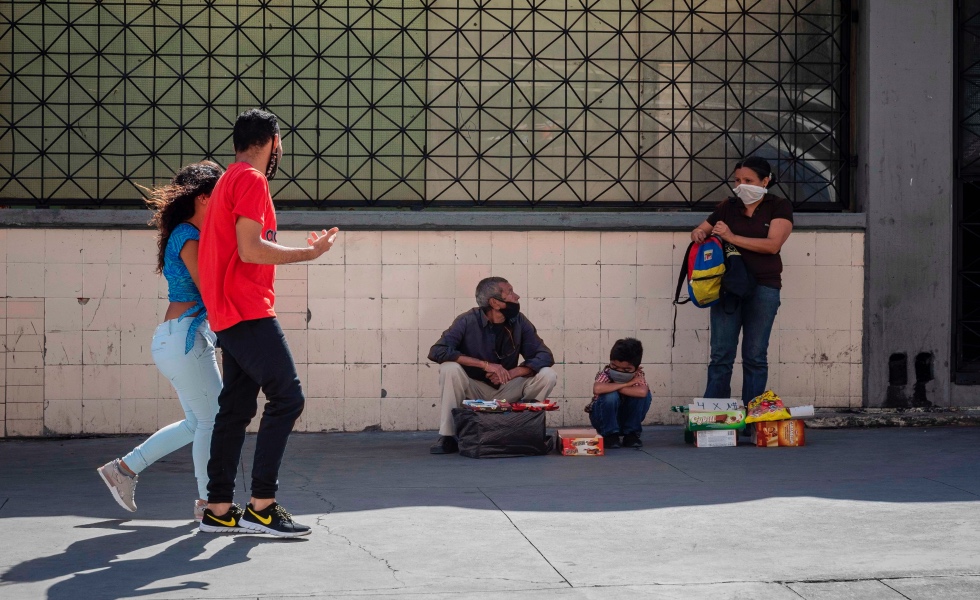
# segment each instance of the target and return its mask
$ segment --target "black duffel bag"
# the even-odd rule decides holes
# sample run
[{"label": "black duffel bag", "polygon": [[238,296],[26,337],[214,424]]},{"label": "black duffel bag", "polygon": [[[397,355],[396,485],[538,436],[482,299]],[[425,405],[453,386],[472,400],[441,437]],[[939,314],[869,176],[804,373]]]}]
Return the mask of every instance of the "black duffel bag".
[{"label": "black duffel bag", "polygon": [[452,411],[460,455],[472,458],[498,458],[545,455],[553,449],[554,441],[546,435],[546,423],[544,411],[531,411],[496,413],[481,412],[463,408]]}]

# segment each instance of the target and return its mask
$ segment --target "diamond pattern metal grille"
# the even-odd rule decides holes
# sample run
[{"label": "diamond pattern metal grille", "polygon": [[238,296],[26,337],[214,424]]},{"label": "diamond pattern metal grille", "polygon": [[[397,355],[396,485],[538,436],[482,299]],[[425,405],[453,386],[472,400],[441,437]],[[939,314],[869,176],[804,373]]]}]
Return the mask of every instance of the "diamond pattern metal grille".
[{"label": "diamond pattern metal grille", "polygon": [[278,203],[296,207],[387,206],[531,207],[692,208],[721,199],[732,164],[741,155],[760,154],[776,164],[777,190],[803,209],[837,210],[848,204],[848,3],[837,0],[356,0],[265,1],[256,3],[104,0],[96,3],[17,0],[0,4],[0,202],[10,205],[138,205],[140,185],[166,180],[182,163],[208,158],[229,162],[231,127],[236,114],[248,107],[266,107],[280,116],[287,156],[273,187]]}]

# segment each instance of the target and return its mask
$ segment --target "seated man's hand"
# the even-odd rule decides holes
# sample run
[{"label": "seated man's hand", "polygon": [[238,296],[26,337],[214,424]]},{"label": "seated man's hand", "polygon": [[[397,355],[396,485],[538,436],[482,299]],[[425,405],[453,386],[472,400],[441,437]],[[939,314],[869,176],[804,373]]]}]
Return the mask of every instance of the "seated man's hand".
[{"label": "seated man's hand", "polygon": [[527,376],[525,374],[526,370],[520,366],[508,371],[509,376],[511,381],[518,378]]},{"label": "seated man's hand", "polygon": [[487,363],[485,370],[492,384],[499,386],[505,384],[511,380],[512,378],[508,370],[499,364]]}]

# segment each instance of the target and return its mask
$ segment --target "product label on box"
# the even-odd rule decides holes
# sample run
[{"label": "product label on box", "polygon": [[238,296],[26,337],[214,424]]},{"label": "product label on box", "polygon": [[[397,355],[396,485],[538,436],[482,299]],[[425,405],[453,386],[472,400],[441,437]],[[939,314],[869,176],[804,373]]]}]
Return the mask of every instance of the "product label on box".
[{"label": "product label on box", "polygon": [[602,438],[576,438],[566,439],[562,438],[562,454],[568,456],[584,455],[585,456],[597,456],[603,454]]},{"label": "product label on box", "polygon": [[732,447],[737,445],[735,430],[702,430],[696,432],[695,442],[697,447]]},{"label": "product label on box", "polygon": [[558,430],[561,453],[566,456],[600,456],[604,454],[603,438],[596,433],[595,430],[583,429],[577,430]]},{"label": "product label on box", "polygon": [[744,412],[740,410],[733,410],[731,411],[689,412],[688,415],[689,429],[693,431],[708,429],[729,429],[742,428],[745,416]]},{"label": "product label on box", "polygon": [[761,447],[797,447],[805,445],[804,425],[802,421],[796,420],[781,420],[756,423],[756,446]]},{"label": "product label on box", "polygon": [[804,436],[804,425],[802,421],[796,420],[780,421],[777,436],[780,447],[796,447],[805,445]]}]

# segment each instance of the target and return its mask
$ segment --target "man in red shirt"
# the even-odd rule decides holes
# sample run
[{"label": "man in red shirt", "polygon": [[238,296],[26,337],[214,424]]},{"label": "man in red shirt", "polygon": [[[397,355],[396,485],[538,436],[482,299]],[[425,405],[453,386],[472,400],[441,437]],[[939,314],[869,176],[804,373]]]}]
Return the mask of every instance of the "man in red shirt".
[{"label": "man in red shirt", "polygon": [[[200,237],[199,264],[201,291],[212,330],[216,332],[223,358],[223,388],[219,396],[208,466],[208,505],[199,529],[208,532],[256,531],[287,538],[309,534],[311,528],[296,522],[276,501],[278,473],[289,434],[303,409],[305,401],[295,365],[274,310],[275,265],[314,260],[330,249],[338,229],[309,234],[307,248],[290,248],[276,244],[276,217],[268,182],[276,173],[283,153],[277,118],[269,112],[253,109],[238,115],[232,135],[236,158],[214,187]],[[256,414],[260,388],[267,398],[256,442],[252,471],[251,499],[245,510],[233,503],[235,482],[247,427]]]}]

